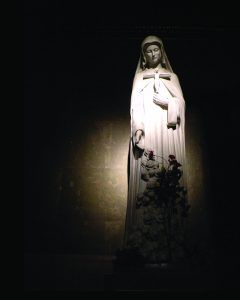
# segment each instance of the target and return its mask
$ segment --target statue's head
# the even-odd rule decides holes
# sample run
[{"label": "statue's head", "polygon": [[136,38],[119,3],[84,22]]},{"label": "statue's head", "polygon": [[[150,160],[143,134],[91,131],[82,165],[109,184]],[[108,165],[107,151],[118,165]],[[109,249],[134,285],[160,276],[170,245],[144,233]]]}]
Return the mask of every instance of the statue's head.
[{"label": "statue's head", "polygon": [[156,36],[152,35],[146,37],[143,41],[141,45],[141,65],[142,69],[145,69],[146,67],[153,68],[157,67],[159,64],[163,67],[165,67],[165,61],[162,40]]},{"label": "statue's head", "polygon": [[144,55],[146,63],[146,67],[153,68],[157,67],[161,62],[161,59],[162,55],[160,46],[158,44],[154,43],[155,44],[149,44],[145,47],[144,48]]}]

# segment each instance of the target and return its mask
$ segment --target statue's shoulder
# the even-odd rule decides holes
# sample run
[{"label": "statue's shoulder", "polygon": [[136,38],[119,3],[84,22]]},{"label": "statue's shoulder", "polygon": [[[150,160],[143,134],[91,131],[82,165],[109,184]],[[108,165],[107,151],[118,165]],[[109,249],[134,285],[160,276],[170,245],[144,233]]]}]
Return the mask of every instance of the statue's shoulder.
[{"label": "statue's shoulder", "polygon": [[134,77],[132,90],[135,92],[140,92],[142,87],[143,81],[143,76],[142,72],[137,72],[139,73],[136,73]]},{"label": "statue's shoulder", "polygon": [[141,71],[135,74],[135,80],[142,80],[143,79],[144,71]]},{"label": "statue's shoulder", "polygon": [[170,72],[171,76],[172,81],[173,80],[177,80],[178,82],[178,77],[176,73],[172,72]]},{"label": "statue's shoulder", "polygon": [[141,86],[143,79],[143,72],[139,72],[135,74],[134,81],[134,86],[138,86],[137,87]]}]

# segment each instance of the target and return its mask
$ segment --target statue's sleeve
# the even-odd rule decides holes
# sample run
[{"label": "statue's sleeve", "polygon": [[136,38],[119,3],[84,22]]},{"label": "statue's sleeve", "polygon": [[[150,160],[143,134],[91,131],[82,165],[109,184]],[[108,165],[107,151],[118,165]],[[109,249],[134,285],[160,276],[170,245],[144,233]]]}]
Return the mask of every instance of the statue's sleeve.
[{"label": "statue's sleeve", "polygon": [[181,88],[177,75],[173,73],[171,77],[171,85],[170,92],[172,93],[172,97],[169,101],[168,106],[168,125],[171,126],[176,126],[176,125],[179,121],[181,119],[182,113],[185,109],[185,103],[182,92]]},{"label": "statue's sleeve", "polygon": [[167,118],[168,126],[176,126],[177,122],[178,122],[179,114],[179,106],[178,99],[176,97],[172,97],[169,101],[168,106],[168,113]]}]

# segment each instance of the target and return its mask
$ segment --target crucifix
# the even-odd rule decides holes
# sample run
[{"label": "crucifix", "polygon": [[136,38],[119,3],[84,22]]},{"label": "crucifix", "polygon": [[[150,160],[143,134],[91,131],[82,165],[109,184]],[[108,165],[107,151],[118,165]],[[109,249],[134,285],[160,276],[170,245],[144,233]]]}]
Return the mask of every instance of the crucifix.
[{"label": "crucifix", "polygon": [[154,73],[150,74],[143,75],[143,79],[148,79],[153,78],[154,80],[154,86],[155,92],[157,92],[158,94],[159,88],[159,78],[161,78],[165,79],[170,80],[171,76],[171,74],[169,73],[158,73],[158,71],[157,69]]}]

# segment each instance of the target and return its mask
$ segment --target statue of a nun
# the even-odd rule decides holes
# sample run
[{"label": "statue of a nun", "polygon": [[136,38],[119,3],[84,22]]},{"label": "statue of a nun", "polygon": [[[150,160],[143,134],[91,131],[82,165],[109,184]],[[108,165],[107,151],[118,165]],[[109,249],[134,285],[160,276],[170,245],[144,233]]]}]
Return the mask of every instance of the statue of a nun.
[{"label": "statue of a nun", "polygon": [[[153,260],[164,261],[165,257],[169,255],[169,240],[167,233],[169,230],[161,219],[164,221],[164,213],[167,207],[166,197],[171,196],[166,189],[164,194],[162,186],[168,182],[168,188],[170,191],[171,183],[168,176],[167,182],[163,177],[168,173],[175,168],[177,179],[175,182],[175,188],[179,187],[179,192],[186,185],[185,158],[185,103],[177,75],[173,72],[163,46],[162,40],[156,36],[148,36],[142,41],[140,56],[135,75],[132,89],[130,113],[131,117],[131,137],[129,153],[128,201],[125,228],[124,247],[134,247],[140,251],[143,256]],[[166,199],[159,205],[163,198]],[[163,251],[164,247],[168,250]],[[153,218],[156,222],[152,222]]]}]

